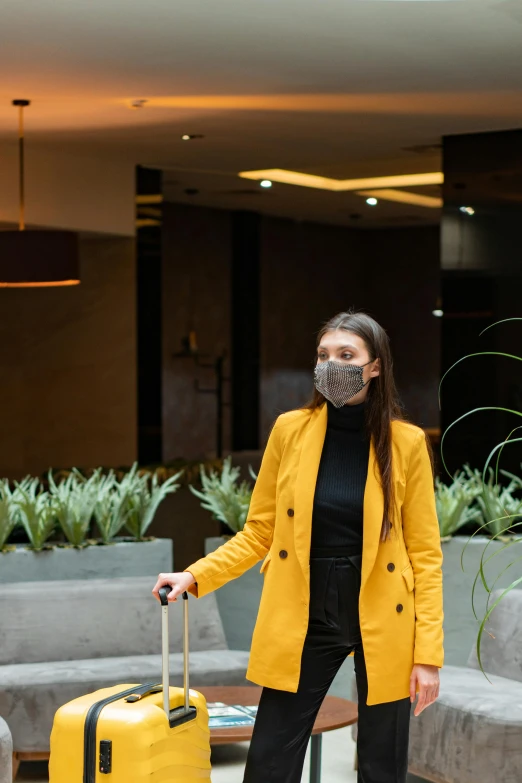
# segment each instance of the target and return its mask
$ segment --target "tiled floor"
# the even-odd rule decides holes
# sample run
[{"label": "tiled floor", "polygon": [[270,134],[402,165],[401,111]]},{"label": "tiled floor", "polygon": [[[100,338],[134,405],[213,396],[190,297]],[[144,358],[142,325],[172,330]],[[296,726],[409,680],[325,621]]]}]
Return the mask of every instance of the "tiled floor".
[{"label": "tiled floor", "polygon": [[[323,734],[322,751],[322,783],[356,783],[357,774],[353,767],[355,745],[351,737],[351,727],[346,727]],[[243,774],[249,743],[245,742],[227,746],[215,746],[211,751],[212,771],[212,783],[242,783]],[[44,783],[48,782],[47,763],[41,762],[25,762],[21,764],[16,783]],[[309,783],[309,746],[307,751],[302,779],[302,783]]]},{"label": "tiled floor", "polygon": [[[353,768],[355,744],[351,736],[351,727],[346,727],[323,734],[322,747],[322,768],[323,772],[322,783],[356,783],[356,772]],[[227,746],[213,746],[212,751],[212,783],[241,783],[249,743],[245,742]],[[340,669],[329,691],[330,695],[350,698],[353,673],[353,659],[347,659]],[[17,783],[46,783],[48,779],[46,762],[25,762],[20,765]],[[303,772],[302,783],[308,783],[310,745],[308,746]]]},{"label": "tiled floor", "polygon": [[[355,752],[355,743],[352,739],[351,726],[324,733],[322,744],[322,783],[357,783],[357,774],[353,767]],[[212,769],[212,783],[242,783],[244,769],[249,743],[245,742],[226,746],[214,746],[211,753]],[[353,659],[347,659],[340,669],[329,691],[330,695],[351,698],[351,681],[353,677]],[[37,762],[25,762],[20,765],[17,783],[48,783],[47,763]],[[301,783],[309,783],[310,744],[307,750]],[[424,783],[418,777],[408,776],[408,783]]]},{"label": "tiled floor", "polygon": [[[346,727],[323,734],[322,751],[322,783],[357,783],[357,772],[353,768],[355,744],[352,739],[350,727]],[[227,746],[215,746],[211,751],[212,771],[212,783],[242,783],[243,774],[249,743],[245,742]],[[23,762],[20,767],[17,783],[47,783],[48,779],[47,770],[47,763],[39,762]],[[307,751],[301,783],[309,783],[309,775],[310,745]],[[408,776],[408,783],[425,783],[421,779],[414,776]]]}]

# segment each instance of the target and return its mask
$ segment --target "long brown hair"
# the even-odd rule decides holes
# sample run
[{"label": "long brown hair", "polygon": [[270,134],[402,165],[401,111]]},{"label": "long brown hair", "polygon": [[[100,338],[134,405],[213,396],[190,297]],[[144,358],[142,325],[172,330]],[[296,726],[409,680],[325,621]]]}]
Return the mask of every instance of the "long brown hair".
[{"label": "long brown hair", "polygon": [[[393,374],[393,364],[388,336],[385,330],[370,316],[364,312],[351,309],[347,311],[339,313],[324,323],[317,336],[316,349],[326,332],[338,329],[343,329],[356,334],[362,338],[368,351],[370,360],[380,359],[380,374],[371,379],[368,389],[365,408],[366,414],[365,424],[367,433],[373,440],[384,500],[384,508],[381,535],[382,541],[390,537],[389,533],[392,525],[391,519],[394,507],[394,490],[392,478],[392,435],[391,420],[410,421],[400,401]],[[313,410],[325,402],[325,397],[314,386],[313,397],[301,409]],[[434,461],[432,448],[427,435],[426,442],[433,472]],[[315,367],[317,355],[313,361]]]}]

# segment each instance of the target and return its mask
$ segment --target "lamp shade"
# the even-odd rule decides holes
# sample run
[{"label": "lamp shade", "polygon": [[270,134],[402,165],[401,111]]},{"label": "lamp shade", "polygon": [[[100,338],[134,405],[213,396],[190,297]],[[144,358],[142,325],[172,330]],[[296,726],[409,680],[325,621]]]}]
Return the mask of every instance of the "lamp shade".
[{"label": "lamp shade", "polygon": [[50,230],[25,230],[23,231],[0,231],[0,287],[39,287],[75,285],[80,283],[79,270],[79,257],[78,236],[75,232]]}]

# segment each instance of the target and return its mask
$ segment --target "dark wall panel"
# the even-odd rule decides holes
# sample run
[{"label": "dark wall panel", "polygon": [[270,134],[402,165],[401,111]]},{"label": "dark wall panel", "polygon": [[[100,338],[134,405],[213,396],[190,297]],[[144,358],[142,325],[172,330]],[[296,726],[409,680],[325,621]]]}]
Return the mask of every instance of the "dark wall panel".
[{"label": "dark wall panel", "polygon": [[[172,359],[192,325],[196,332],[201,350],[215,356],[225,347],[229,354],[224,373],[232,379],[225,387],[225,402],[236,394],[237,410],[224,409],[224,451],[262,448],[274,419],[282,412],[301,406],[312,393],[316,333],[327,319],[351,307],[364,310],[379,320],[390,335],[400,393],[413,419],[423,426],[438,426],[437,388],[440,363],[440,321],[432,315],[439,291],[439,236],[437,228],[398,229],[382,231],[362,231],[240,213],[168,204],[164,206],[163,249],[163,418],[164,457],[214,455],[216,410],[214,395],[199,395],[194,387],[195,376],[209,388],[215,383],[211,370],[198,369],[191,358]],[[236,416],[233,434],[232,416]]]},{"label": "dark wall panel", "polygon": [[[163,320],[163,459],[171,459],[181,456],[187,458],[214,457],[216,452],[216,396],[212,393],[202,393],[196,389],[196,381],[201,388],[211,390],[217,386],[213,368],[198,366],[192,357],[176,358],[172,355],[182,351],[184,338],[194,329],[203,364],[212,362],[215,356],[227,352],[224,368],[225,377],[230,377],[231,291],[231,217],[229,212],[169,203],[165,203],[163,225],[163,287],[162,298]],[[230,449],[230,408],[224,407],[223,414],[224,449]],[[224,384],[225,401],[229,400],[230,389]]]},{"label": "dark wall panel", "polygon": [[365,301],[369,312],[386,330],[390,339],[396,380],[400,396],[412,420],[424,427],[439,427],[439,416],[437,390],[440,374],[440,319],[433,315],[440,286],[439,257],[439,227],[416,227],[364,232]]},{"label": "dark wall panel", "polygon": [[232,213],[231,266],[231,344],[232,348],[231,371],[231,434],[233,450],[257,449],[259,445],[260,330],[260,231],[261,219],[259,214],[245,211]]},{"label": "dark wall panel", "polygon": [[262,271],[261,328],[262,354],[261,365],[262,431],[266,434],[277,414],[303,404],[313,392],[313,362],[316,333],[324,322],[340,311],[352,307],[362,307],[365,303],[361,246],[361,236],[358,232],[340,228],[266,217],[263,221],[262,236]]},{"label": "dark wall panel", "polygon": [[[499,325],[480,333],[497,320],[521,316],[522,246],[520,239],[520,216],[522,212],[522,130],[514,130],[446,137],[443,141],[444,178],[444,205],[442,221],[443,327],[442,370],[448,369],[453,362],[467,354],[485,351],[496,351],[520,355],[522,327],[520,322]],[[522,362],[500,356],[490,356],[468,358],[452,369],[443,385],[442,422],[444,429],[467,411],[488,405],[522,410]],[[451,472],[465,462],[480,469],[491,449],[505,438],[521,421],[514,415],[501,412],[487,411],[474,414],[456,425],[445,440],[444,449]],[[514,471],[519,471],[521,450],[515,445],[503,450],[502,466]],[[460,207],[471,207],[475,213],[467,214]]]},{"label": "dark wall panel", "polygon": [[[162,337],[162,251],[161,204],[153,206],[152,211],[156,216],[153,224],[138,226],[136,234],[137,335],[138,399],[138,457],[140,464],[160,462],[162,458]],[[136,196],[162,195],[162,174],[160,170],[137,167],[136,174]],[[146,222],[150,224],[151,207],[146,207],[143,217],[148,216]],[[142,217],[142,208],[138,202],[136,213],[138,219]]]}]

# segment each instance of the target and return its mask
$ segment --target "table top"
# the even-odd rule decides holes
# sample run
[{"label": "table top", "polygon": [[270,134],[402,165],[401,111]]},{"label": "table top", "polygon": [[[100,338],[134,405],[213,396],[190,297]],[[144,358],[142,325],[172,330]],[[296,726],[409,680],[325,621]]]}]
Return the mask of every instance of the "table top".
[{"label": "table top", "polygon": [[[312,731],[313,735],[354,724],[357,720],[358,711],[356,703],[343,698],[327,695],[324,699],[318,714]],[[195,690],[203,694],[207,702],[223,702],[227,704],[258,705],[262,691],[262,687],[253,685],[254,686],[190,686]],[[222,728],[210,728],[210,745],[224,744],[249,740],[252,738],[253,725]]]}]

